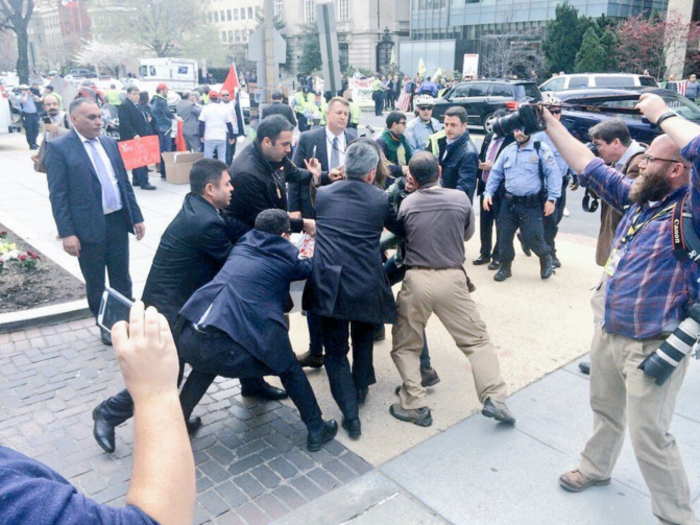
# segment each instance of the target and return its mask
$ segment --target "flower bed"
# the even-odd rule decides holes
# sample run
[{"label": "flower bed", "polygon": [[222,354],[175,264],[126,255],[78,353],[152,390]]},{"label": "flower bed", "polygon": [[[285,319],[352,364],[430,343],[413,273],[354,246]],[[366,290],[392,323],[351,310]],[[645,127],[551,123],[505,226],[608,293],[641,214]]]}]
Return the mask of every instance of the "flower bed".
[{"label": "flower bed", "polygon": [[0,224],[0,313],[22,310],[74,301],[85,297],[84,284],[69,273],[46,257]]}]

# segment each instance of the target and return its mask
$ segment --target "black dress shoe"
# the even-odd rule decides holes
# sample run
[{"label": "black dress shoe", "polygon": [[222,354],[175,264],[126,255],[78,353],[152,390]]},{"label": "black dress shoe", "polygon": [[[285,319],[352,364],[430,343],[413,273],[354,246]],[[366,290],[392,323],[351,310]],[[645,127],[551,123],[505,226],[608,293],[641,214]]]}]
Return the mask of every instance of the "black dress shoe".
[{"label": "black dress shoe", "polygon": [[359,417],[357,418],[347,419],[343,418],[342,424],[343,428],[347,431],[350,438],[353,439],[358,439],[361,435],[361,423]]},{"label": "black dress shoe", "polygon": [[112,346],[113,345],[111,335],[111,333],[104,330],[101,330],[101,335],[100,335],[102,343],[108,346]]},{"label": "black dress shoe", "polygon": [[319,429],[313,432],[308,432],[307,443],[307,450],[310,452],[314,452],[319,451],[324,444],[332,440],[337,435],[338,427],[336,420],[328,420],[330,421],[325,421]]},{"label": "black dress shoe", "polygon": [[521,245],[521,248],[524,254],[529,258],[532,254],[531,250],[527,245],[524,240],[523,234],[519,230],[517,233],[517,237]]},{"label": "black dress shoe", "polygon": [[491,270],[497,270],[500,268],[501,264],[501,262],[497,259],[493,259],[488,265],[488,269]]},{"label": "black dress shoe", "polygon": [[247,389],[245,385],[241,388],[241,395],[244,397],[253,397],[268,400],[280,400],[285,399],[289,396],[285,390],[275,387],[265,382],[262,386],[252,389]]},{"label": "black dress shoe", "polygon": [[386,336],[386,334],[385,325],[381,324],[383,325],[379,325],[375,328],[374,333],[373,339],[376,343],[377,342],[385,340]]},{"label": "black dress shoe", "polygon": [[188,434],[192,435],[202,426],[202,422],[201,417],[197,416],[193,416],[195,417],[190,417],[189,421],[186,422],[186,426]]},{"label": "black dress shoe", "polygon": [[560,260],[556,257],[557,256],[553,254],[551,255],[552,259],[552,264],[554,268],[561,268],[561,264]]},{"label": "black dress shoe", "polygon": [[368,387],[364,387],[366,388],[358,389],[357,396],[358,404],[361,405],[365,404],[368,393]]},{"label": "black dress shoe", "polygon": [[592,363],[583,361],[578,364],[579,369],[582,373],[586,375],[590,375],[590,368],[591,364]]},{"label": "black dress shoe", "polygon": [[150,184],[145,184],[147,185],[142,185],[140,186],[142,190],[154,190],[158,189],[154,186]]},{"label": "black dress shoe", "polygon": [[552,255],[548,255],[540,260],[541,274],[541,279],[545,280],[550,278],[554,272],[554,268],[552,262]]},{"label": "black dress shoe", "polygon": [[109,453],[113,453],[115,449],[115,427],[106,421],[101,411],[101,410],[105,402],[101,403],[93,410],[92,417],[94,421],[93,434],[99,446]]},{"label": "black dress shoe", "polygon": [[297,360],[302,367],[321,368],[324,364],[324,359],[323,355],[310,354],[310,352],[306,352],[297,356]]},{"label": "black dress shoe", "polygon": [[498,282],[502,282],[511,277],[512,276],[511,269],[511,262],[503,262],[500,267],[500,268],[494,277],[494,280]]},{"label": "black dress shoe", "polygon": [[487,264],[491,261],[489,256],[480,255],[477,259],[473,261],[473,264],[478,266],[481,265]]}]

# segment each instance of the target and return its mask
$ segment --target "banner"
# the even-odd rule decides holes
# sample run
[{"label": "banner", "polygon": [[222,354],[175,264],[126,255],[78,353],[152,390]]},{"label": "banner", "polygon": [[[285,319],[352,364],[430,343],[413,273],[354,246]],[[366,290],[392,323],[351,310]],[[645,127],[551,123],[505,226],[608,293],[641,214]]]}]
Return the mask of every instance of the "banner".
[{"label": "banner", "polygon": [[360,79],[352,78],[348,79],[349,89],[352,93],[353,101],[361,108],[374,108],[374,102],[372,98],[372,88],[375,80],[374,76],[369,78],[364,78]]},{"label": "banner", "polygon": [[121,142],[118,143],[121,156],[127,170],[146,166],[160,162],[159,136],[153,135]]},{"label": "banner", "polygon": [[478,78],[479,54],[464,54],[463,71],[463,78],[467,78],[474,79]]}]

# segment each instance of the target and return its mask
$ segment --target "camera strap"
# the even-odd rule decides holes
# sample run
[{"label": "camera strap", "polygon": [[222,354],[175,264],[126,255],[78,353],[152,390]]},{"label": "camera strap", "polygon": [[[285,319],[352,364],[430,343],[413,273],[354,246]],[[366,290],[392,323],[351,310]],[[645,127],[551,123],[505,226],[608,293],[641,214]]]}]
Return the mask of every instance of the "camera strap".
[{"label": "camera strap", "polygon": [[695,230],[692,220],[692,215],[688,209],[688,194],[686,194],[680,203],[676,203],[673,209],[672,232],[673,253],[677,260],[681,261],[689,259],[697,263],[700,262],[700,239]]}]

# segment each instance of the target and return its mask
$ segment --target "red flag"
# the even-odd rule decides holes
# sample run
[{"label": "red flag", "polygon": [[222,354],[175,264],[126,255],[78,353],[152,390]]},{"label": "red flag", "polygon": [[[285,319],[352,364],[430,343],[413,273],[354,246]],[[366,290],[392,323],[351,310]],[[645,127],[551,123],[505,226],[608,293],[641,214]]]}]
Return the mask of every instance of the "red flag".
[{"label": "red flag", "polygon": [[182,121],[177,121],[177,132],[175,141],[176,147],[176,151],[187,151],[186,143],[183,132],[184,124]]},{"label": "red flag", "polygon": [[240,89],[240,85],[239,82],[236,67],[233,61],[229,72],[222,87],[222,90],[227,90],[232,96],[235,96],[235,89]]}]

